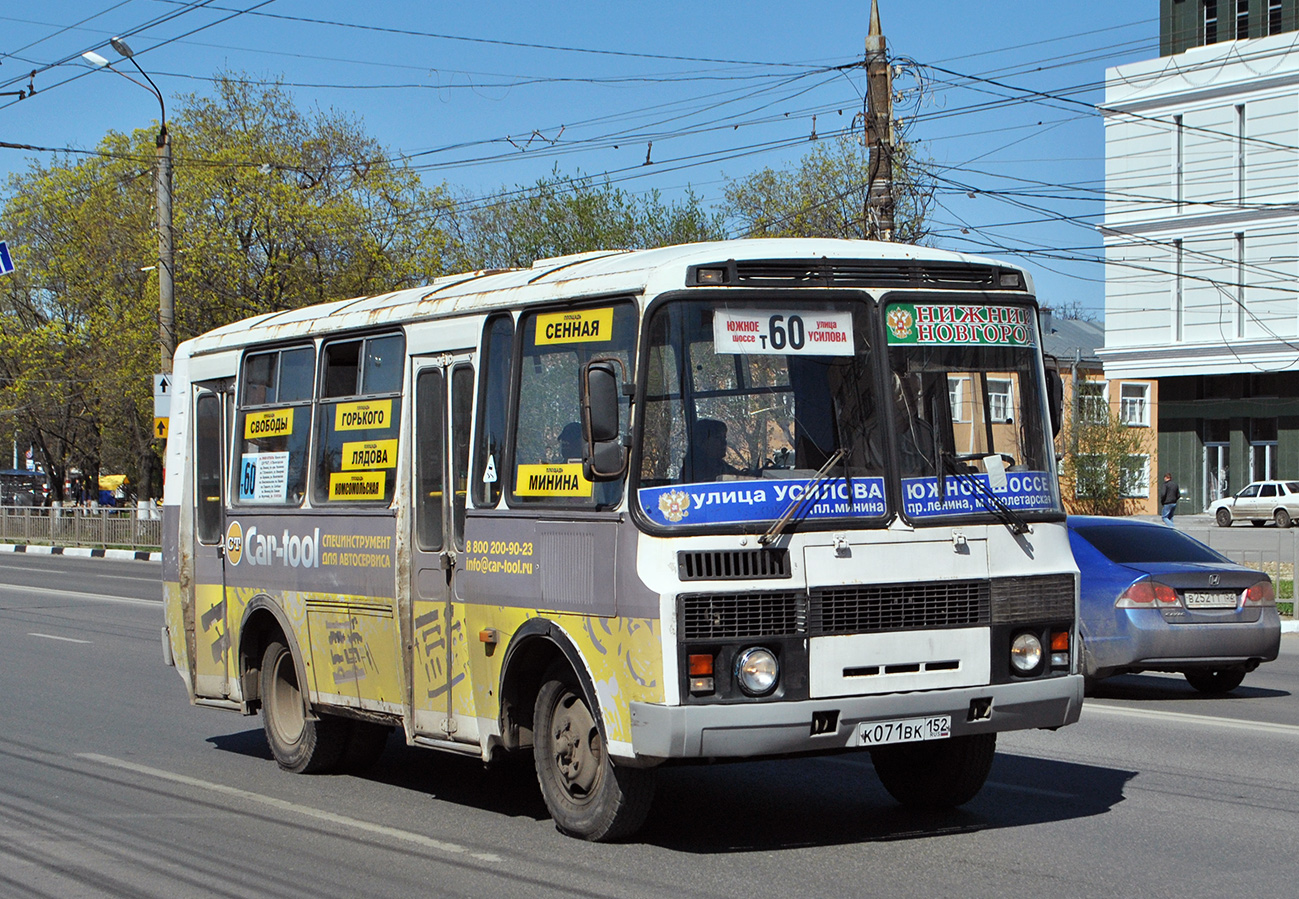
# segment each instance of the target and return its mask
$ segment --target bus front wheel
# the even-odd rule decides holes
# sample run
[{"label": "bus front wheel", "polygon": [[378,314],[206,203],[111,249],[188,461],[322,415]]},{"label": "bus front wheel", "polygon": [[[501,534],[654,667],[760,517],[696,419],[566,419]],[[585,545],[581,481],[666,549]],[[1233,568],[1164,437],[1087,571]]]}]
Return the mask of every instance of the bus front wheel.
[{"label": "bus front wheel", "polygon": [[953,737],[941,740],[891,745],[870,750],[871,758],[880,781],[889,793],[904,806],[929,809],[953,808],[969,801],[980,791],[989,773],[995,752],[996,733],[987,733]]},{"label": "bus front wheel", "polygon": [[630,836],[643,824],[651,806],[654,788],[654,771],[615,766],[605,750],[602,734],[572,671],[561,663],[550,669],[537,696],[534,715],[534,763],[543,798],[558,828],[565,833],[591,841],[610,842]]},{"label": "bus front wheel", "polygon": [[345,720],[327,717],[312,720],[307,717],[305,703],[299,685],[292,652],[282,642],[272,641],[263,654],[260,678],[262,714],[265,733],[274,758],[281,768],[296,773],[319,773],[331,770],[338,764],[346,747],[348,734]]}]

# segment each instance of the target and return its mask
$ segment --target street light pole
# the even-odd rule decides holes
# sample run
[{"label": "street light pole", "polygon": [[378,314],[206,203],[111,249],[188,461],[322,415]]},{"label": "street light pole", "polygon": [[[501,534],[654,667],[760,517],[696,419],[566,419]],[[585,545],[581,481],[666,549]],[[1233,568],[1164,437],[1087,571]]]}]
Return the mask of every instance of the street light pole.
[{"label": "street light pole", "polygon": [[98,54],[89,51],[82,56],[94,65],[108,68],[154,94],[160,105],[160,127],[156,140],[155,190],[159,255],[158,273],[159,281],[159,337],[162,374],[171,373],[176,343],[174,321],[174,250],[172,204],[172,163],[170,137],[167,127],[164,98],[160,90],[134,58],[134,53],[127,43],[119,37],[112,37],[110,44],[117,53],[130,62],[147,82],[147,86],[128,75],[113,68],[109,62]]}]

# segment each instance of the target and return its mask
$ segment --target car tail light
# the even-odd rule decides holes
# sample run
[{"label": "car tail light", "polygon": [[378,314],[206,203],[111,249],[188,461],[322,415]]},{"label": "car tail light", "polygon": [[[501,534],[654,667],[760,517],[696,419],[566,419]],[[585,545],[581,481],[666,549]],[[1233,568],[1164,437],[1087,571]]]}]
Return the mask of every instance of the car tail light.
[{"label": "car tail light", "polygon": [[1116,608],[1148,608],[1166,605],[1174,605],[1178,603],[1178,596],[1176,590],[1169,586],[1153,580],[1143,579],[1129,586],[1118,598],[1116,602]]},{"label": "car tail light", "polygon": [[1273,586],[1270,580],[1265,579],[1258,582],[1247,589],[1244,594],[1244,606],[1270,606],[1275,604],[1275,594]]}]

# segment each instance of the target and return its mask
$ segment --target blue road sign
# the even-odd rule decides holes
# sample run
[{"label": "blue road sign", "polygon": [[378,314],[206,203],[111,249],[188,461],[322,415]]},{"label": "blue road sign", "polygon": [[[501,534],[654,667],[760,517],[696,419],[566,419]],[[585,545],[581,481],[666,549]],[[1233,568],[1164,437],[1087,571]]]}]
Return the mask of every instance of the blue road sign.
[{"label": "blue road sign", "polygon": [[0,274],[6,274],[10,273],[15,269],[8,249],[6,241],[0,241]]}]

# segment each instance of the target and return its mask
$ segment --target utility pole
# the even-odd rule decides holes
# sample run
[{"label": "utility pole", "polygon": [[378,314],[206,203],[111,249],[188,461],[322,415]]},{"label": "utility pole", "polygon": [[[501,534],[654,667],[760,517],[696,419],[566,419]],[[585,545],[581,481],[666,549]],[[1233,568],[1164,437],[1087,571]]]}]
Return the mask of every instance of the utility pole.
[{"label": "utility pole", "polygon": [[174,255],[172,201],[172,162],[170,137],[168,132],[164,97],[157,86],[135,59],[133,50],[121,37],[112,37],[109,42],[116,52],[131,63],[148,84],[141,82],[112,66],[106,58],[93,51],[83,52],[82,57],[96,67],[105,67],[152,93],[160,104],[160,126],[156,139],[155,189],[159,255],[157,270],[159,282],[159,336],[161,363],[160,371],[165,374],[171,373],[176,344],[174,321]]},{"label": "utility pole", "polygon": [[894,206],[892,177],[894,144],[892,113],[891,69],[880,24],[877,0],[872,0],[869,30],[865,43],[865,66],[867,74],[867,89],[865,93],[865,137],[869,153],[868,160],[869,182],[864,212],[865,236],[869,239],[892,241],[894,228]]},{"label": "utility pole", "polygon": [[159,248],[159,339],[161,350],[161,373],[171,373],[176,344],[174,322],[174,264],[173,241],[171,146],[169,133],[164,118],[156,139],[156,155],[157,159],[155,183]]}]

